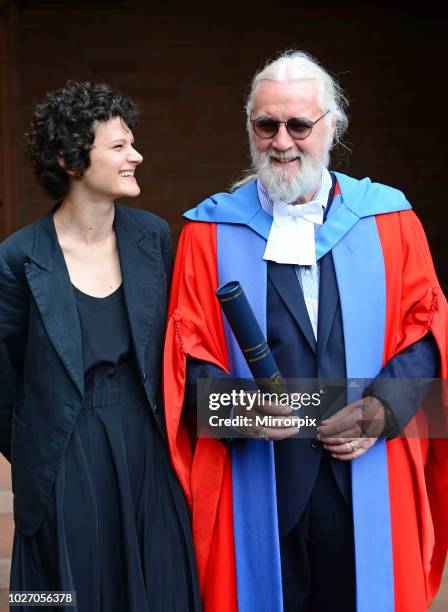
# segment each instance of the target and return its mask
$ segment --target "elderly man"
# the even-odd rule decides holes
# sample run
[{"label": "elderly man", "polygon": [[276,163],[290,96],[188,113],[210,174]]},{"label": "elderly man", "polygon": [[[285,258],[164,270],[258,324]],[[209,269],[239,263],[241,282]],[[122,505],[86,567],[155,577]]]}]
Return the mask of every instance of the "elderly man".
[{"label": "elderly man", "polygon": [[[255,76],[247,103],[247,126],[253,165],[252,172],[231,192],[214,195],[186,214],[174,275],[165,352],[165,384],[167,427],[173,461],[191,507],[201,585],[206,610],[314,612],[425,611],[438,587],[446,551],[446,441],[396,438],[416,413],[424,395],[405,388],[398,394],[382,383],[389,378],[429,378],[447,374],[446,343],[446,302],[435,276],[423,230],[402,193],[389,187],[328,171],[330,149],[346,128],[345,97],[337,83],[314,59],[301,51],[282,55]],[[292,437],[293,429],[280,421],[279,427],[253,427],[246,430],[249,439],[227,442],[202,438],[192,443],[191,420],[195,380],[205,377],[248,376],[247,366],[229,329],[225,326],[214,292],[219,285],[230,280],[240,280],[284,378],[317,378],[323,399],[318,435],[311,439]],[[325,401],[326,379],[373,378],[365,393],[344,396],[344,403]],[[278,417],[286,412],[274,404],[262,409]]]}]

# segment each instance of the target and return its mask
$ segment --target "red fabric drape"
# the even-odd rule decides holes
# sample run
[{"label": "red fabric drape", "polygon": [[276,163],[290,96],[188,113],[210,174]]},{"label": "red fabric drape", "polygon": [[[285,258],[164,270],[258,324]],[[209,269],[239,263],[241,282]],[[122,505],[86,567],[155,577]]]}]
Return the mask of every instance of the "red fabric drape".
[{"label": "red fabric drape", "polygon": [[[427,609],[439,587],[447,549],[448,501],[448,440],[410,437],[388,441],[388,453],[396,612],[422,612]],[[386,276],[387,309],[384,362],[431,331],[439,347],[442,378],[447,378],[447,304],[436,277],[425,235],[420,223],[412,211],[377,216],[377,224],[383,252]],[[421,410],[409,427],[425,432],[425,416]]]},{"label": "red fabric drape", "polygon": [[213,363],[228,371],[228,359],[220,305],[214,293],[218,285],[216,258],[216,225],[206,223],[188,223],[183,230],[179,243],[172,283],[164,357],[164,395],[167,431],[173,464],[185,492],[192,514],[192,523],[201,592],[205,612],[232,612],[237,610],[235,558],[233,534],[231,461],[230,453],[220,441],[212,439],[198,439],[193,454],[191,436],[181,414],[183,402],[187,355]]}]

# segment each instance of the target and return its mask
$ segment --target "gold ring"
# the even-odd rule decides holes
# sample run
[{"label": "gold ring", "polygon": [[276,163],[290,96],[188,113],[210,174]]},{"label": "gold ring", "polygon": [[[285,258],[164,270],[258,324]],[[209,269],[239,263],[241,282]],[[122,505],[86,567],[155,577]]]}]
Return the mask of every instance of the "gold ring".
[{"label": "gold ring", "polygon": [[348,441],[349,446],[350,444],[351,451],[348,451],[352,453],[353,453],[357,451],[357,447],[354,442],[355,441]]}]

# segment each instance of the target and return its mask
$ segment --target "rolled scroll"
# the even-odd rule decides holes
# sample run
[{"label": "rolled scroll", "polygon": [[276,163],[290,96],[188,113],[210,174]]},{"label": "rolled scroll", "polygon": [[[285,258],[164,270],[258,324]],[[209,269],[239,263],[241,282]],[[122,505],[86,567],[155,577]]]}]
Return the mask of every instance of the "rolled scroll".
[{"label": "rolled scroll", "polygon": [[239,281],[230,281],[220,286],[215,292],[230,326],[251,372],[255,379],[264,379],[261,385],[272,390],[274,386],[280,393],[284,387],[278,367],[253,312]]}]

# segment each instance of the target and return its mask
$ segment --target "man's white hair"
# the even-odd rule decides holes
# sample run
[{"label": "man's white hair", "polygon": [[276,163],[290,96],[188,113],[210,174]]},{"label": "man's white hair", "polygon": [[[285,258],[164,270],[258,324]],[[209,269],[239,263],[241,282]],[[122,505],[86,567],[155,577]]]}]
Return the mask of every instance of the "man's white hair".
[{"label": "man's white hair", "polygon": [[330,125],[333,119],[336,123],[334,138],[337,143],[348,126],[348,119],[344,109],[347,105],[347,100],[344,93],[335,78],[330,75],[312,56],[303,51],[286,51],[275,60],[269,62],[254,76],[246,103],[247,126],[249,130],[251,114],[258,85],[265,80],[270,80],[283,82],[306,79],[315,79],[318,83],[318,101],[323,113],[329,111],[326,119]]},{"label": "man's white hair", "polygon": [[[333,144],[339,143],[348,126],[348,118],[345,110],[349,104],[341,87],[335,78],[319,64],[317,60],[305,51],[290,50],[283,53],[276,60],[269,60],[263,68],[255,74],[251,84],[245,107],[247,116],[247,130],[250,136],[251,125],[250,121],[255,98],[259,84],[263,81],[270,80],[284,82],[305,79],[315,79],[318,84],[318,102],[323,112],[329,111],[324,120],[330,125],[334,122]],[[246,177],[232,185],[232,190],[254,179],[257,175],[253,168],[246,172]]]}]

